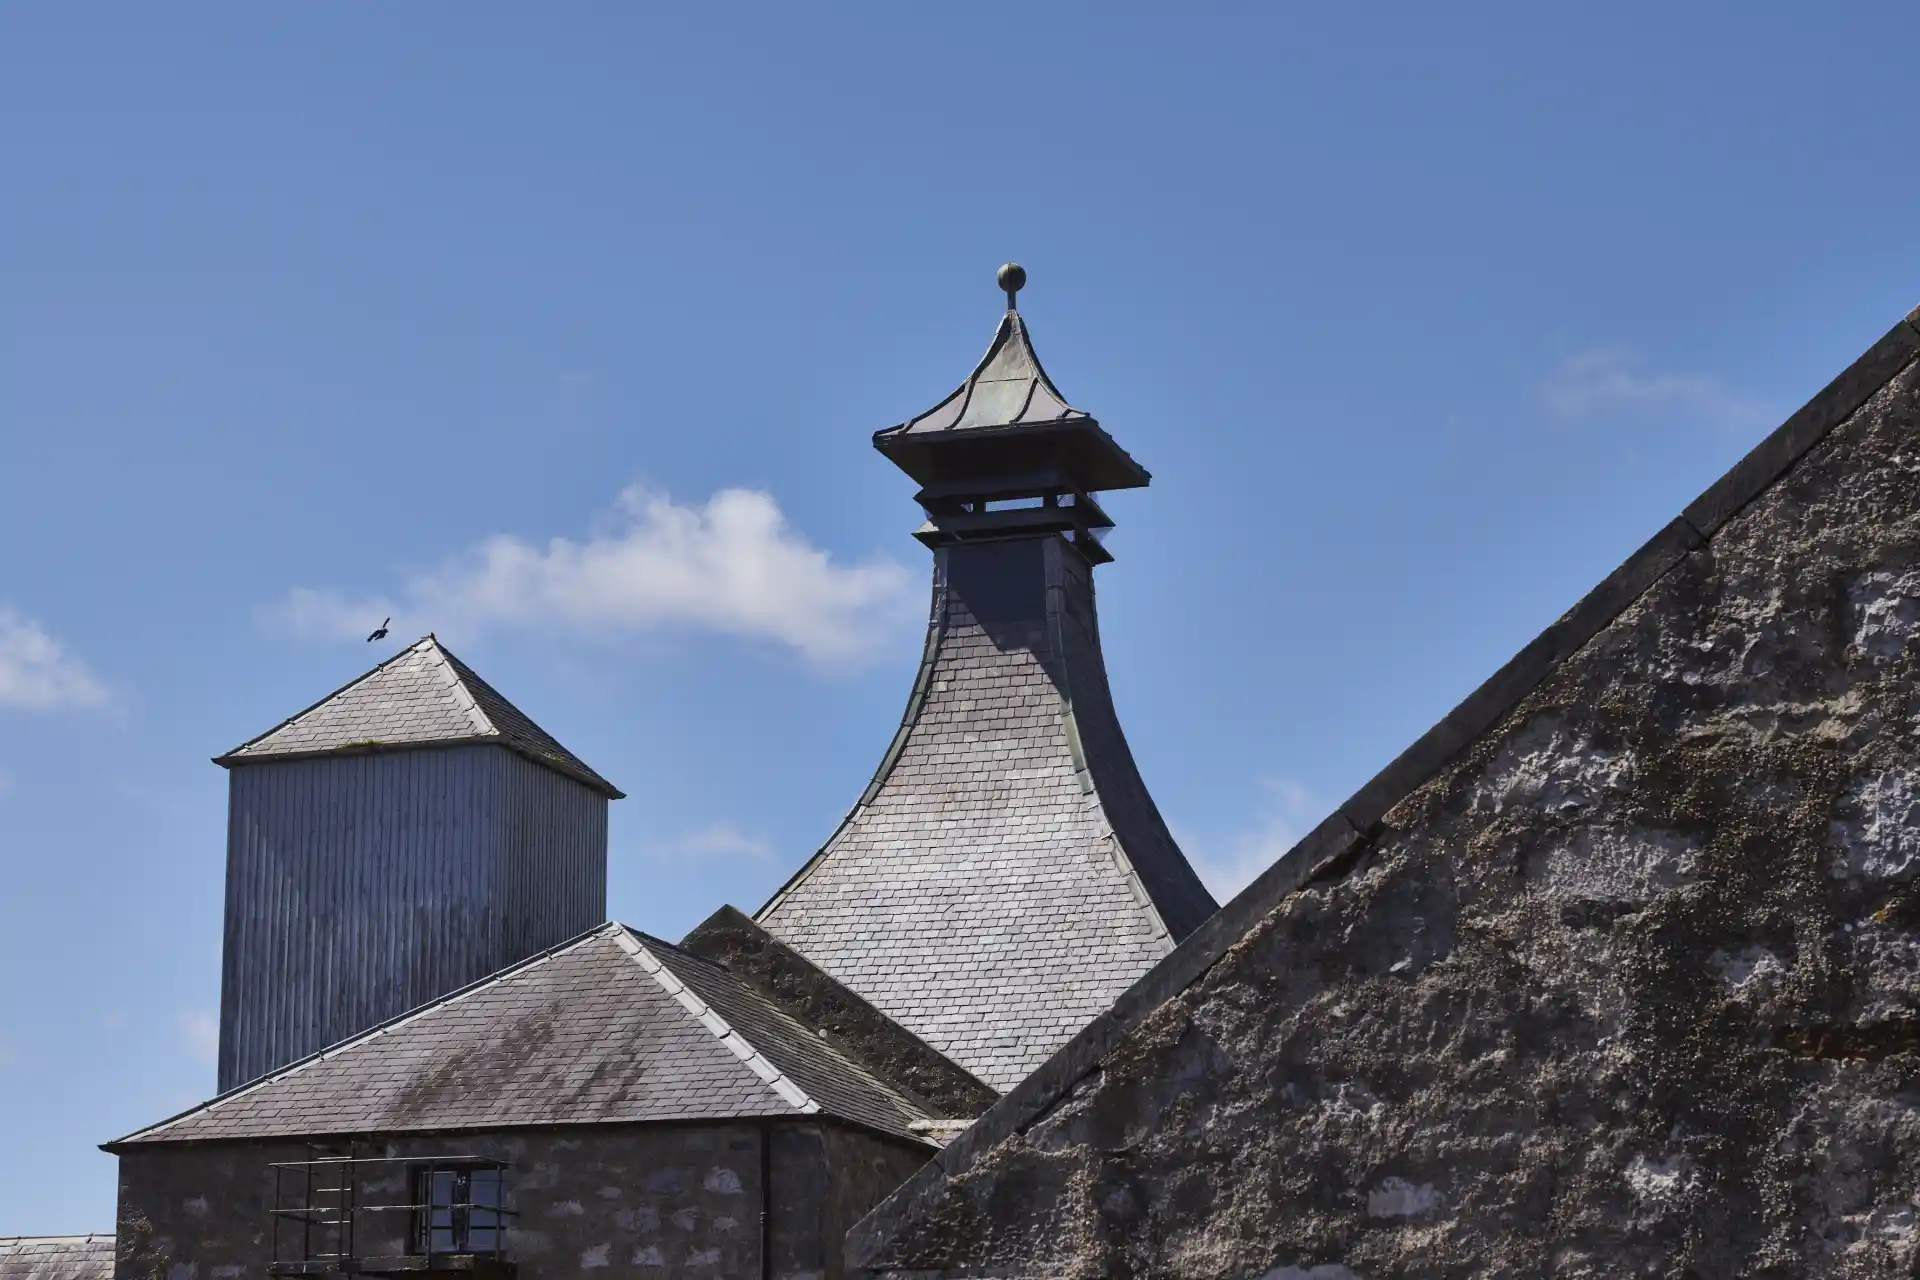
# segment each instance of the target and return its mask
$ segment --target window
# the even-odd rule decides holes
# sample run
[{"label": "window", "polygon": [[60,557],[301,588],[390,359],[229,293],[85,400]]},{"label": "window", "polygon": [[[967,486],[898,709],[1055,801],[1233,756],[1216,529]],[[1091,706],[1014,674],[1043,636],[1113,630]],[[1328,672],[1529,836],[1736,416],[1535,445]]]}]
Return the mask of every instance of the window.
[{"label": "window", "polygon": [[415,1206],[414,1252],[420,1254],[500,1252],[505,1242],[502,1215],[504,1180],[502,1169],[474,1166],[420,1168],[415,1174]]}]

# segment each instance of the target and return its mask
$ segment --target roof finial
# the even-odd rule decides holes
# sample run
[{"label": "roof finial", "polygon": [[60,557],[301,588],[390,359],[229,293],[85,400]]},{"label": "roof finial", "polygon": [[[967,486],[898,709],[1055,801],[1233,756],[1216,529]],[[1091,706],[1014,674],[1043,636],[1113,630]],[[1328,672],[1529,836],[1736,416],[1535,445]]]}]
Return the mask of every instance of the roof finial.
[{"label": "roof finial", "polygon": [[1027,276],[1025,269],[1017,263],[1009,262],[1000,267],[996,275],[997,284],[1006,292],[1008,312],[1016,310],[1016,293],[1026,284]]}]

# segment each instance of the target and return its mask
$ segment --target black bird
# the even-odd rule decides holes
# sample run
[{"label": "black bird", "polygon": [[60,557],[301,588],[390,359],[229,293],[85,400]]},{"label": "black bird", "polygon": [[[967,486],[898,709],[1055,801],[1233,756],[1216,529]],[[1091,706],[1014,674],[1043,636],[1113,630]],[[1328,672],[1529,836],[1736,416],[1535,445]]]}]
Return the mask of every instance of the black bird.
[{"label": "black bird", "polygon": [[388,634],[388,624],[392,621],[389,615],[367,638],[368,644],[385,638]]}]

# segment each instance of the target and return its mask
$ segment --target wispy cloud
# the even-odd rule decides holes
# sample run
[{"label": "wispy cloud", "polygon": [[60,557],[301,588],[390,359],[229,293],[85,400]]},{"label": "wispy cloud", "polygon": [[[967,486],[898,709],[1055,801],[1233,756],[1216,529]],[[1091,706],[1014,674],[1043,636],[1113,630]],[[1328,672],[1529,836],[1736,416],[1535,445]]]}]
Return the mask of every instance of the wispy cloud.
[{"label": "wispy cloud", "polygon": [[770,493],[724,488],[702,504],[679,504],[660,492],[637,486],[623,492],[605,531],[582,541],[556,537],[540,544],[515,535],[496,535],[438,569],[414,575],[396,597],[358,597],[301,587],[259,613],[264,625],[293,634],[322,639],[358,640],[389,614],[399,636],[429,628],[445,633],[509,626],[604,636],[675,630],[707,632],[779,643],[824,666],[855,663],[872,653],[889,634],[913,617],[911,575],[897,562],[879,557],[852,564],[838,562],[791,527]]},{"label": "wispy cloud", "polygon": [[219,1042],[218,1016],[207,1009],[186,1009],[178,1015],[176,1026],[188,1050],[196,1060],[209,1065],[217,1063]]},{"label": "wispy cloud", "polygon": [[1652,371],[1634,352],[1621,348],[1597,348],[1570,356],[1541,384],[1540,395],[1549,412],[1566,420],[1596,420],[1612,418],[1656,419],[1718,427],[1744,427],[1767,417],[1766,405],[1729,387],[1712,376]]},{"label": "wispy cloud", "polygon": [[10,607],[0,603],[0,705],[41,711],[101,705],[108,697],[106,688],[83,661],[72,655],[36,621],[25,617]]},{"label": "wispy cloud", "polygon": [[697,859],[745,858],[765,861],[772,856],[772,846],[766,839],[746,833],[732,823],[718,823],[665,842],[655,847],[654,852],[661,855]]},{"label": "wispy cloud", "polygon": [[1228,901],[1295,845],[1325,814],[1309,789],[1288,779],[1270,779],[1263,784],[1261,800],[1251,825],[1217,842],[1202,841],[1183,831],[1181,845],[1202,880],[1221,903]]}]

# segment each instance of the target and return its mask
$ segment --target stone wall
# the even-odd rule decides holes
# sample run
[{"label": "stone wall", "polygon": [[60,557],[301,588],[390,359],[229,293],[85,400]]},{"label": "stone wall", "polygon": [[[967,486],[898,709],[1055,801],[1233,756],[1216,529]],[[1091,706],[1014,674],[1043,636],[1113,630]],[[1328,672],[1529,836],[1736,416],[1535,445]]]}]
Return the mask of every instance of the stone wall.
[{"label": "stone wall", "polygon": [[[353,1154],[442,1159],[456,1154],[507,1160],[507,1207],[516,1212],[507,1247],[524,1280],[617,1274],[671,1279],[761,1276],[761,1127],[748,1122],[731,1125],[613,1125],[395,1138],[357,1143]],[[135,1145],[120,1152],[118,1277],[126,1280],[260,1280],[274,1256],[269,1210],[274,1206],[273,1162],[311,1159],[313,1151],[302,1142],[238,1142]],[[785,1280],[825,1280],[842,1274],[841,1241],[847,1226],[926,1159],[927,1150],[829,1124],[781,1122],[772,1126],[772,1276]],[[408,1214],[363,1215],[354,1250],[360,1256],[407,1254]],[[406,1203],[409,1193],[406,1166],[370,1166],[357,1191],[360,1203]],[[296,1224],[286,1224],[281,1257],[297,1256]],[[879,1186],[871,1171],[876,1161],[901,1172]]]},{"label": "stone wall", "polygon": [[853,1252],[879,1274],[1302,1280],[1400,1276],[1872,1277],[1915,1274],[1920,1264],[1920,507],[1920,376],[1909,366],[1752,503],[1692,550],[1447,763],[1181,985],[1093,1055],[1064,1053],[1011,1132],[989,1112],[976,1149],[952,1153],[860,1227]]}]

